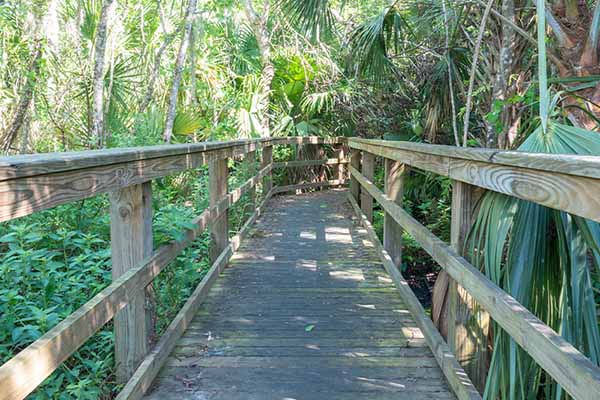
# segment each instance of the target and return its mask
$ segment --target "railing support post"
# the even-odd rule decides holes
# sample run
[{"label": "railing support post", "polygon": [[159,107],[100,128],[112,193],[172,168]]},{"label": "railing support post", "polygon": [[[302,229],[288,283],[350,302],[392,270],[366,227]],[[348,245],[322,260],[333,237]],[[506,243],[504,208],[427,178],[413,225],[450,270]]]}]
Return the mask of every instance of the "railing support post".
[{"label": "railing support post", "polygon": [[[245,157],[245,161],[249,176],[253,177],[257,174],[256,165],[256,151],[252,151],[247,153]],[[256,199],[256,188],[255,186],[250,189],[248,196],[251,200],[252,207],[255,208],[257,204]]]},{"label": "railing support post", "polygon": [[[211,207],[219,203],[228,193],[228,158],[210,162],[209,167],[209,202]],[[228,211],[226,210],[219,218],[214,221],[210,228],[211,238],[211,243],[209,253],[211,262],[214,262],[219,256],[223,250],[227,247],[229,240]]]},{"label": "railing support post", "polygon": [[[364,152],[362,154],[362,166],[361,171],[363,176],[372,182],[374,178],[375,166],[375,157],[372,153]],[[373,222],[373,199],[371,195],[365,190],[361,190],[361,207],[362,211],[366,216],[370,222]]]},{"label": "railing support post", "polygon": [[345,166],[342,162],[344,161],[345,157],[346,147],[344,144],[340,144],[336,149],[336,157],[339,163],[337,167],[337,179],[339,182],[341,187],[344,184],[345,180]]},{"label": "railing support post", "polygon": [[[267,146],[262,148],[262,152],[261,169],[263,169],[269,165],[273,163],[273,146]],[[263,195],[265,195],[272,189],[273,185],[272,172],[269,172],[263,179]]]},{"label": "railing support post", "polygon": [[[401,162],[389,159],[385,159],[385,192],[388,198],[397,204],[402,206],[403,193],[404,189],[404,182],[407,166]],[[390,256],[398,269],[401,266],[402,258],[402,227],[386,212],[384,216],[383,246]]]},{"label": "railing support post", "polygon": [[[112,276],[114,281],[130,269],[138,266],[143,260],[151,255],[153,250],[152,223],[152,197],[151,182],[134,185],[110,194]],[[152,287],[150,284],[146,289],[133,297],[129,303],[114,317],[115,352],[116,374],[118,383],[127,382],[148,352],[150,341],[154,333],[154,299]]]},{"label": "railing support post", "polygon": [[[360,206],[360,185],[354,176],[350,175],[350,192],[352,196],[357,202]],[[358,171],[360,171],[361,157],[361,151],[356,149],[351,149],[350,164],[352,167]]]},{"label": "railing support post", "polygon": [[[460,286],[453,279],[449,278],[447,314],[448,318],[448,341],[451,349],[479,391],[483,392],[487,375],[488,351],[489,315],[479,307],[465,289]],[[460,255],[465,255],[464,246],[473,220],[476,198],[476,187],[469,184],[453,180],[452,199],[451,245]]]}]

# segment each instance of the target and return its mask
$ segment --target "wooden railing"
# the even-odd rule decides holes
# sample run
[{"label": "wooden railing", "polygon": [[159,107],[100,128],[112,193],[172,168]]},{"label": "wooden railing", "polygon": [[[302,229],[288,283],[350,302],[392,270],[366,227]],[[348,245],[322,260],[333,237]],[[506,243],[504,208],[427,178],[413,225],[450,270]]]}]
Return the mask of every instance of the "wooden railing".
[{"label": "wooden railing", "polygon": [[[455,316],[448,324],[448,346],[429,319],[397,268],[401,257],[401,234],[403,229],[410,234],[452,278],[450,307],[461,307],[456,288],[466,291],[534,360],[574,398],[591,400],[600,398],[600,369],[573,346],[486,277],[459,254],[463,248],[473,211],[473,194],[476,187],[498,192],[584,217],[596,221],[600,221],[600,157],[570,156],[457,148],[456,147],[352,138],[348,142],[351,152],[351,188],[349,198],[372,239],[380,249],[385,266],[407,302],[455,393],[462,399],[479,398],[468,380],[464,379],[455,352],[459,350],[456,334],[457,329],[470,330]],[[453,180],[451,246],[443,242],[407,213],[401,206],[404,171],[408,166],[449,177]],[[380,244],[371,225],[374,199],[385,211],[384,244]],[[373,182],[375,156],[384,157],[386,167],[385,191],[379,190]],[[450,309],[448,315],[456,314],[456,310]]]},{"label": "wooden railing", "polygon": [[[116,371],[118,381],[125,384],[118,399],[139,399],[148,388],[177,341],[188,325],[217,277],[239,246],[241,239],[261,213],[266,200],[277,191],[296,190],[343,183],[344,170],[340,169],[338,180],[280,188],[272,188],[272,169],[277,168],[338,164],[339,169],[343,167],[343,139],[303,138],[275,138],[189,145],[179,145],[69,153],[34,155],[0,158],[0,221],[7,221],[59,205],[91,197],[103,193],[110,193],[111,239],[113,282],[72,314],[0,367],[0,400],[23,399],[34,390],[73,353],[109,321],[114,320]],[[193,220],[194,228],[186,231],[183,239],[168,244],[154,250],[152,246],[152,180],[209,164],[210,207]],[[212,243],[210,253],[212,265],[203,279],[155,345],[150,349],[151,324],[145,301],[152,301],[146,290],[156,276],[203,232],[210,227]],[[273,145],[335,144],[338,150],[338,159],[303,161],[273,164]],[[245,194],[252,193],[262,180],[264,198],[235,237],[229,239],[227,210]],[[228,159],[241,156],[253,161],[260,149],[262,156],[260,171],[232,192],[227,189]]]}]

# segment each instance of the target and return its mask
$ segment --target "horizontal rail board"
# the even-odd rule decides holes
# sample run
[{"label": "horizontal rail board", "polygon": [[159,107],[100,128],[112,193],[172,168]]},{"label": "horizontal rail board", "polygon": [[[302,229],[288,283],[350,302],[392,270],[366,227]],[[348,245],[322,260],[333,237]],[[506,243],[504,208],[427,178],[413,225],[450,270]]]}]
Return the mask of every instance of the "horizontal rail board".
[{"label": "horizontal rail board", "polygon": [[23,399],[30,393],[63,362],[94,334],[106,324],[120,309],[124,307],[136,292],[146,287],[155,277],[205,230],[209,224],[220,216],[271,171],[271,164],[261,170],[258,174],[230,193],[216,205],[206,210],[193,221],[194,228],[186,231],[185,238],[162,246],[142,265],[127,272],[64,320],[0,367],[0,400]]},{"label": "horizontal rail board", "polygon": [[[395,142],[352,139],[349,141],[350,147],[402,162],[417,168],[487,189],[577,215],[600,222],[600,180],[586,168],[578,169],[570,164],[580,162],[577,156],[557,156],[557,160],[563,160],[560,166],[552,165],[546,169],[542,169],[545,164],[535,159],[539,157],[550,159],[550,155],[510,152],[512,158],[504,158],[504,164],[496,161],[504,152],[494,152],[495,156],[494,161],[466,160],[466,155],[472,154],[474,159],[480,150],[464,149],[458,153],[461,157],[456,156],[454,152],[438,150],[434,153],[419,152],[418,149],[425,150],[434,149],[438,146],[410,144],[415,149],[405,149],[405,142]],[[583,157],[583,161],[589,166],[595,163],[591,159],[600,159],[600,157]],[[507,164],[509,159],[513,161],[512,165]],[[532,167],[526,166],[527,162],[531,162]],[[568,163],[564,159],[569,159]]]},{"label": "horizontal rail board", "polygon": [[174,146],[159,146],[143,148],[105,150],[71,153],[60,153],[7,157],[0,157],[0,222],[7,221],[59,205],[89,198],[99,194],[115,191],[126,187],[199,167],[212,161],[239,156],[271,145],[327,143],[341,143],[344,139],[308,137],[304,138],[276,138],[245,141],[221,142]]},{"label": "horizontal rail board", "polygon": [[345,182],[338,180],[331,180],[327,181],[290,185],[275,187],[272,194],[277,194],[289,192],[299,190],[305,190],[323,188],[327,188],[327,187],[343,185]]},{"label": "horizontal rail board", "polygon": [[549,172],[556,172],[570,175],[600,179],[600,156],[570,155],[543,153],[532,153],[516,151],[507,151],[494,149],[474,148],[468,148],[444,145],[436,145],[403,141],[393,141],[356,138],[347,138],[350,148],[358,148],[362,143],[378,147],[409,152],[416,152],[433,156],[484,162],[486,163],[531,169]]},{"label": "horizontal rail board", "polygon": [[397,288],[422,332],[429,347],[441,368],[449,384],[457,396],[459,400],[481,400],[481,397],[443,338],[426,313],[423,307],[406,281],[388,253],[383,247],[372,225],[352,195],[348,193],[348,199],[357,216],[358,216],[370,239],[378,253],[385,269]]},{"label": "horizontal rail board", "polygon": [[248,233],[252,225],[261,214],[266,202],[271,198],[271,192],[266,195],[264,199],[241,229],[239,233],[231,239],[230,243],[215,261],[208,272],[170,324],[155,347],[144,360],[119,394],[117,400],[138,400],[147,392],[158,373],[177,343],[177,341],[189,326],[199,307],[205,299],[217,278],[231,257],[238,249],[244,236]]},{"label": "horizontal rail board", "polygon": [[445,243],[428,230],[399,206],[389,199],[370,181],[354,168],[350,167],[351,174],[360,183],[361,187],[368,191],[388,214],[409,233],[438,264],[471,295],[512,338],[546,371],[570,394],[578,400],[595,400],[600,392],[600,368],[596,366],[572,345],[554,331],[519,303],[515,299],[492,282]]},{"label": "horizontal rail board", "polygon": [[313,166],[332,165],[347,164],[350,162],[344,159],[342,160],[334,158],[333,159],[313,160],[296,161],[280,162],[274,163],[273,166],[274,169],[285,168],[293,168]]}]

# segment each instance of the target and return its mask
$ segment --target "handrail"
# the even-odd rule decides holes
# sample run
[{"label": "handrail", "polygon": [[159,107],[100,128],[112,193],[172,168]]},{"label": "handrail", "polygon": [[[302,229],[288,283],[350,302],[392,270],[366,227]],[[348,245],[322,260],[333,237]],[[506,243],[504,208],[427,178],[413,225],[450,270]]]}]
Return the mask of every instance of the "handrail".
[{"label": "handrail", "polygon": [[286,137],[224,142],[210,142],[191,145],[157,146],[152,147],[34,155],[0,157],[0,222],[7,221],[62,204],[84,199],[130,186],[199,167],[210,162],[243,155],[257,150],[275,145],[304,144],[326,144],[341,143],[344,138]]},{"label": "handrail", "polygon": [[[457,283],[463,287],[520,346],[570,394],[577,399],[595,400],[600,390],[600,368],[594,364],[578,350],[480,272],[454,250],[428,230],[373,184],[370,166],[368,177],[357,169],[358,150],[381,156],[478,186],[534,201],[546,205],[550,202],[542,199],[535,191],[540,189],[545,193],[554,193],[554,199],[551,203],[556,208],[570,212],[581,203],[566,204],[565,199],[583,196],[587,201],[593,193],[600,193],[600,177],[597,171],[588,170],[592,164],[600,166],[600,157],[553,156],[544,155],[530,168],[526,164],[534,155],[511,152],[495,152],[496,156],[491,160],[483,160],[483,156],[491,154],[489,150],[451,150],[446,146],[418,145],[401,142],[393,142],[359,139],[349,139],[349,147],[354,150],[350,172],[354,185],[373,198],[396,223],[408,232]],[[491,169],[497,174],[510,171],[509,182],[499,186],[487,184]],[[530,194],[526,196],[514,187],[541,175],[554,179],[537,179],[531,183]],[[585,212],[576,214],[599,220],[600,209],[592,210],[588,207]],[[584,183],[588,185],[583,192],[568,193],[582,186],[573,185]],[[562,190],[555,192],[556,188],[568,182],[573,183]],[[460,174],[455,171],[464,171],[464,163],[469,163],[466,169],[468,173]],[[555,161],[547,169],[544,164],[549,160]],[[585,166],[575,165],[581,160]],[[356,201],[356,188],[352,194]]]},{"label": "handrail", "polygon": [[351,138],[348,142],[351,148],[398,161],[414,167],[448,177],[452,179],[540,204],[552,208],[566,211],[595,221],[600,222],[600,186],[597,181],[600,177],[600,157],[590,156],[559,155],[496,151],[483,149],[467,149],[445,146]]},{"label": "handrail", "polygon": [[[138,318],[145,313],[144,302],[135,302],[144,296],[144,288],[207,228],[212,226],[212,238],[218,252],[208,273],[190,297],[153,350],[146,356],[119,398],[139,398],[147,388],[176,341],[186,327],[222,269],[239,246],[242,237],[260,214],[265,203],[276,191],[272,189],[271,174],[273,169],[272,150],[273,145],[320,144],[345,144],[345,138],[287,137],[181,145],[6,157],[0,157],[0,221],[6,221],[59,205],[91,197],[101,193],[116,192],[117,196],[111,196],[111,234],[117,234],[117,243],[112,243],[114,282],[57,325],[0,367],[0,400],[23,399],[43,382],[54,370],[109,321],[127,310],[129,317]],[[211,206],[192,221],[195,227],[186,230],[183,239],[166,244],[144,256],[125,254],[128,250],[143,247],[139,240],[152,243],[151,192],[148,181],[194,168],[210,163]],[[245,194],[252,193],[261,180],[265,197],[235,237],[230,240],[228,236],[227,219],[228,210]],[[261,170],[236,189],[227,193],[227,159],[243,155],[254,158],[258,149],[262,149]],[[140,324],[132,326],[126,318],[115,322],[115,330],[120,323],[127,335],[137,335]],[[126,346],[122,350],[137,357],[135,343],[121,342]],[[115,275],[115,252],[119,258],[121,274]],[[128,241],[127,246],[122,246],[121,240]],[[320,166],[320,161],[308,161]]]}]

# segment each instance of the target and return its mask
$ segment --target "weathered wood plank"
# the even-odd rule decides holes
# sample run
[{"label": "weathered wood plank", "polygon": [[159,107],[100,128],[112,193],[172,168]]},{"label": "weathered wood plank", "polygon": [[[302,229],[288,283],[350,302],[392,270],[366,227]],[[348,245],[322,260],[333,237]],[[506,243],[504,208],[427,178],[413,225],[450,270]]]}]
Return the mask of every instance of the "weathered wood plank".
[{"label": "weathered wood plank", "polygon": [[332,187],[333,186],[338,186],[343,184],[343,182],[338,180],[329,180],[329,181],[298,184],[294,185],[278,186],[273,189],[273,193],[277,194],[289,192],[295,192],[312,189]]},{"label": "weathered wood plank", "polygon": [[570,394],[577,399],[586,400],[593,400],[600,391],[600,369],[573,346],[549,327],[460,256],[449,246],[434,235],[397,205],[386,198],[375,185],[354,169],[350,171],[361,184],[404,229],[415,238],[440,266],[446,270],[452,278],[458,282],[522,348]]},{"label": "weathered wood plank", "polygon": [[407,281],[405,280],[390,254],[386,251],[380,242],[371,223],[366,216],[362,212],[360,208],[352,196],[348,196],[348,199],[361,221],[372,241],[380,254],[381,259],[386,270],[389,274],[402,295],[403,300],[407,303],[409,309],[414,317],[417,324],[422,331],[426,341],[454,392],[460,400],[477,400],[481,398],[454,355],[440,334],[426,314],[421,304],[414,294]]},{"label": "weathered wood plank", "polygon": [[387,149],[394,151],[413,152],[435,156],[470,161],[479,161],[489,164],[502,165],[512,167],[519,167],[549,172],[555,172],[563,174],[600,179],[600,156],[585,156],[522,152],[518,151],[505,151],[494,149],[471,148],[400,141],[377,140],[357,138],[348,138],[349,147],[358,147],[364,144]]},{"label": "weathered wood plank", "polygon": [[[359,139],[349,139],[351,147],[405,163],[420,169],[449,177],[453,179],[564,211],[600,222],[600,174],[591,170],[590,166],[600,163],[600,157],[559,156],[555,159],[548,155],[540,154],[530,154],[514,152],[504,158],[500,157],[499,152],[494,152],[491,160],[475,161],[482,156],[477,156],[479,150],[472,149],[451,151],[444,145],[441,150],[436,146],[427,145],[423,148],[413,143],[409,145],[405,142],[375,141]],[[577,165],[577,161],[588,165],[580,169]],[[420,152],[414,149],[426,150],[430,153]],[[464,159],[470,155],[473,160]]]},{"label": "weathered wood plank", "polygon": [[138,295],[138,291],[150,284],[155,277],[205,230],[211,222],[217,218],[229,207],[238,201],[240,197],[257,184],[270,169],[270,165],[230,194],[217,205],[206,210],[192,222],[196,228],[186,231],[183,239],[163,246],[155,251],[153,255],[137,267],[129,270],[72,314],[10,360],[0,367],[0,400],[23,399],[48,377],[53,371],[105,324],[112,319],[115,314]]},{"label": "weathered wood plank", "polygon": [[[371,153],[364,151],[362,153],[361,170],[363,175],[372,181],[374,179],[375,167],[375,156]],[[361,190],[361,200],[360,204],[362,212],[366,215],[369,221],[373,222],[373,197],[366,191]]]},{"label": "weathered wood plank", "polygon": [[[138,266],[141,262],[152,254],[153,248],[152,225],[152,193],[151,183],[131,186],[110,195],[112,276],[114,281],[129,270]],[[129,303],[114,316],[115,360],[117,381],[123,383],[127,381],[147,354],[152,335],[154,331],[152,311],[154,307],[153,293],[150,288],[144,291],[140,290],[137,295],[131,298]]]},{"label": "weathered wood plank", "polygon": [[[483,393],[487,376],[487,368],[489,361],[488,347],[489,321],[489,315],[479,307],[466,290],[456,283],[453,279],[449,279],[448,287],[447,324],[448,341],[450,348],[479,391]],[[464,256],[464,249],[474,216],[476,201],[476,187],[462,182],[454,181],[452,191],[451,244],[456,253]]]},{"label": "weathered wood plank", "polygon": [[273,164],[273,169],[288,168],[295,168],[312,166],[331,165],[343,166],[345,164],[349,163],[349,161],[344,159],[342,158],[327,159],[319,160],[302,160],[283,162],[278,162]]},{"label": "weathered wood plank", "polygon": [[[404,179],[408,171],[406,165],[395,160],[385,159],[385,192],[389,199],[393,201],[401,207],[404,191]],[[383,244],[385,249],[391,257],[396,267],[400,268],[402,263],[402,229],[386,212],[384,215]]]},{"label": "weathered wood plank", "polygon": [[[360,204],[360,184],[353,178],[350,173],[350,192],[356,201]],[[361,152],[355,149],[351,149],[350,160],[350,165],[357,170],[360,170],[361,158]]]},{"label": "weathered wood plank", "polygon": [[[228,159],[224,159],[211,162],[209,166],[209,199],[211,207],[217,204],[228,194]],[[209,251],[209,255],[212,262],[214,262],[228,245],[229,239],[229,224],[228,213],[226,210],[222,215],[213,222],[210,228],[211,239],[211,243]]]},{"label": "weathered wood plank", "polygon": [[[273,150],[272,146],[267,146],[262,149],[261,160],[261,167],[264,168],[268,166],[273,164]],[[263,185],[262,187],[263,193],[267,193],[271,191],[273,187],[273,180],[272,175],[270,172],[263,180]]]}]

